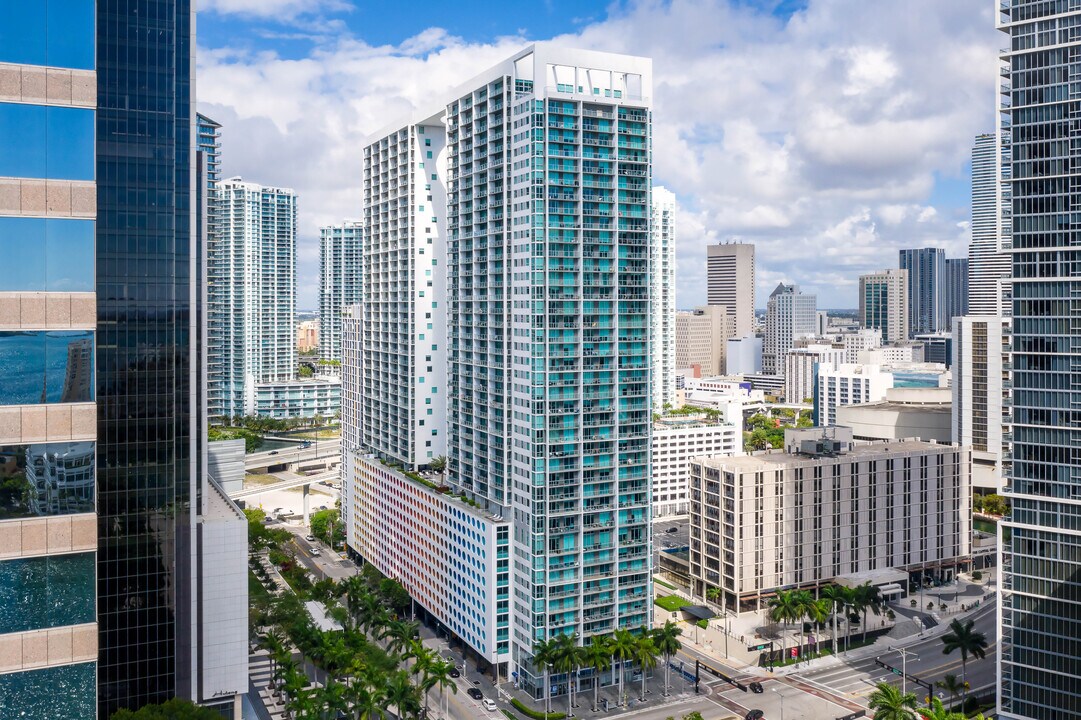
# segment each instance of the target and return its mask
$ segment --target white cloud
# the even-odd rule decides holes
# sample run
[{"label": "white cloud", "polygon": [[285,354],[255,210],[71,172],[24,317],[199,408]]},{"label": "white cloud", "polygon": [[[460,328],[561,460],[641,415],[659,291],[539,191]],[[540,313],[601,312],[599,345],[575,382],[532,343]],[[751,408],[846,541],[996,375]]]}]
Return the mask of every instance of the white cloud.
[{"label": "white cloud", "polygon": [[[555,39],[566,44],[654,57],[655,181],[676,193],[681,203],[678,268],[681,307],[704,302],[704,245],[733,238],[757,243],[760,306],[779,277],[818,292],[822,306],[853,306],[858,273],[896,265],[900,247],[936,245],[963,255],[967,239],[966,208],[931,203],[936,174],[955,178],[963,168],[974,135],[993,128],[997,37],[991,10],[983,0],[910,0],[904,3],[868,3],[864,0],[813,0],[786,23],[727,0],[643,0],[611,9],[609,17]],[[477,45],[432,28],[392,46],[373,46],[347,35],[321,39],[307,57],[293,61],[273,54],[201,49],[198,59],[200,109],[223,124],[223,170],[258,181],[294,186],[300,194],[301,284],[317,270],[310,264],[320,224],[360,215],[360,153],[365,136],[523,46],[525,37],[508,37]],[[251,7],[296,13],[312,4],[283,0],[211,0],[217,12],[252,12]],[[314,306],[314,297],[301,295],[301,306]]]}]

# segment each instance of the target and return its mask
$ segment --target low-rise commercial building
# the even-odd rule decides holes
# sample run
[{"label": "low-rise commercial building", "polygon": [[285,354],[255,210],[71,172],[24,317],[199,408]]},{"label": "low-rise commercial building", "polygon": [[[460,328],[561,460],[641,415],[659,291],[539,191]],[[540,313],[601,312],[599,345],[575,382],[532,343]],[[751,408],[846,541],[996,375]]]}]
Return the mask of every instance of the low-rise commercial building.
[{"label": "low-rise commercial building", "polygon": [[658,517],[687,514],[689,510],[687,482],[689,465],[692,458],[737,455],[742,449],[742,401],[729,395],[729,400],[719,408],[721,412],[717,418],[705,413],[690,415],[672,415],[659,418],[654,424],[652,436],[653,476],[653,516]]},{"label": "low-rise commercial building", "polygon": [[[718,587],[723,605],[736,613],[757,610],[779,589],[816,588],[846,576],[894,570],[916,577],[928,573],[948,580],[971,562],[969,450],[963,447],[910,440],[853,444],[850,431],[844,428],[787,430],[785,448],[734,457],[693,459],[690,474],[690,571],[695,595]],[[885,594],[906,593],[906,586],[886,587]]]},{"label": "low-rise commercial building", "polygon": [[951,425],[952,405],[950,388],[906,388],[894,387],[886,390],[885,400],[839,407],[836,412],[838,426],[851,428],[854,438],[858,440],[898,440],[906,438],[914,438],[948,444],[955,441]]}]

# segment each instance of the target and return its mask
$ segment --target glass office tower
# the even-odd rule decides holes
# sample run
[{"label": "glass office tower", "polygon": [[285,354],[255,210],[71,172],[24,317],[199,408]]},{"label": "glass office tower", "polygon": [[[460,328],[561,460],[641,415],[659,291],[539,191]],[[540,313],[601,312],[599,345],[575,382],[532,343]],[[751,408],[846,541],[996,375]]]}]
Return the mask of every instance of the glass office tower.
[{"label": "glass office tower", "polygon": [[1013,318],[1003,404],[1009,428],[1004,470],[1012,512],[1004,525],[1001,625],[1000,702],[1002,718],[1081,718],[1081,209],[1081,3],[1076,0],[1039,1],[1009,0],[1001,3],[1000,28],[1009,35],[1009,47],[1002,51],[1003,139],[1012,146],[1012,162],[1006,170],[1012,180]]}]

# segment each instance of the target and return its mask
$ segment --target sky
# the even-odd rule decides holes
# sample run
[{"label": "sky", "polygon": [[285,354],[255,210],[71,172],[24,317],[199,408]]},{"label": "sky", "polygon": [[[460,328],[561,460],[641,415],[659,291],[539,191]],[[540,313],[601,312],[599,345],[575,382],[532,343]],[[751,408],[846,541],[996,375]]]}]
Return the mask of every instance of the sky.
[{"label": "sky", "polygon": [[819,308],[855,308],[859,273],[897,266],[899,248],[945,247],[948,257],[966,256],[969,236],[970,154],[974,135],[993,130],[997,117],[997,50],[1002,44],[988,0],[542,0],[535,2],[316,0],[202,0],[197,21],[197,97],[199,110],[222,124],[223,174],[298,191],[298,309],[318,307],[318,227],[361,216],[360,163],[364,137],[534,41],[551,40],[563,45],[647,56],[653,59],[654,181],[677,194],[677,307],[705,304],[705,245],[719,242],[753,242],[756,247],[758,308],[778,282],[792,282],[817,295]]}]

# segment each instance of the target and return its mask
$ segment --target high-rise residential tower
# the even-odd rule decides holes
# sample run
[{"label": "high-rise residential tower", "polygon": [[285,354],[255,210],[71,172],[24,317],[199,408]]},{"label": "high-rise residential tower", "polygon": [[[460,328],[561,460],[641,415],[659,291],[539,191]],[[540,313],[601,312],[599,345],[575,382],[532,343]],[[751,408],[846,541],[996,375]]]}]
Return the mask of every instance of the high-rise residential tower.
[{"label": "high-rise residential tower", "polygon": [[948,304],[945,251],[940,248],[922,248],[899,250],[899,268],[908,271],[908,292],[909,332],[911,336],[948,330]]},{"label": "high-rise residential tower", "polygon": [[780,283],[771,294],[767,304],[766,324],[763,354],[763,373],[774,375],[783,375],[785,366],[785,356],[798,338],[815,336],[817,296],[802,293],[797,285],[788,285]]},{"label": "high-rise residential tower", "polygon": [[1011,387],[1003,412],[1009,423],[1005,456],[1006,496],[1012,508],[1003,525],[1002,574],[1000,681],[1000,717],[1039,720],[1081,716],[1081,525],[1077,520],[1081,510],[1081,248],[1081,215],[1081,99],[1076,78],[1081,77],[1081,8],[1074,2],[1047,3],[1030,0],[1011,0],[1000,4],[999,26],[1010,38],[1001,54],[1003,128],[1013,152],[1003,174],[1011,179],[1012,327],[1006,332],[1010,353],[1005,369]]},{"label": "high-rise residential tower", "polygon": [[208,258],[209,290],[213,299],[210,304],[209,347],[214,354],[210,359],[210,384],[219,391],[209,408],[210,417],[225,418],[255,414],[256,385],[260,383],[283,383],[295,378],[297,365],[295,312],[296,294],[296,223],[297,197],[292,189],[263,186],[234,177],[219,183],[220,231],[215,250]]},{"label": "high-rise residential tower", "polygon": [[[535,44],[480,74],[434,105],[374,135],[364,150],[366,240],[359,441],[348,483],[353,497],[351,547],[385,572],[406,574],[426,598],[420,603],[490,662],[510,664],[523,690],[543,696],[543,671],[531,662],[535,642],[575,632],[581,640],[651,624],[650,532],[651,316],[651,63],[648,59]],[[448,556],[478,572],[471,584],[487,593],[466,615],[437,598],[408,556],[419,552],[437,581]],[[431,543],[394,542],[382,526],[415,523],[418,516],[431,518],[432,527],[465,523],[475,531],[468,547],[444,535]],[[377,461],[431,467],[428,442],[447,436],[447,469],[441,479],[453,492],[439,494]],[[385,519],[373,516],[368,506],[384,507],[383,498],[399,498]],[[441,351],[447,354],[447,383],[435,390]],[[437,589],[458,603],[474,591]],[[581,681],[587,688],[593,674],[584,670]]]},{"label": "high-rise residential tower", "polygon": [[972,480],[974,486],[984,492],[1000,492],[1002,483],[1003,428],[1004,364],[1008,367],[1008,360],[1003,358],[1003,319],[997,316],[981,316],[969,315],[954,323],[952,350],[952,414],[953,438],[962,445],[972,448]]},{"label": "high-rise residential tower", "polygon": [[[1000,162],[1000,152],[1009,155],[1010,143],[1000,146],[999,135],[990,133],[977,136],[972,151],[972,201],[971,242],[969,248],[969,310],[973,315],[990,316],[1002,316],[1008,314],[1009,280],[1011,273],[1011,258],[1009,253],[1010,223],[1001,221],[1003,213],[1010,214],[1009,166]],[[1007,171],[1003,176],[1002,167]]]},{"label": "high-rise residential tower", "polygon": [[909,338],[908,285],[908,274],[906,270],[889,269],[859,276],[859,319],[861,328],[881,330],[880,343],[890,343],[904,341]]},{"label": "high-rise residential tower", "polygon": [[358,221],[347,222],[320,228],[320,274],[321,278],[319,298],[320,319],[319,332],[320,355],[324,361],[341,361],[342,321],[344,310],[361,301],[361,292],[363,249],[363,223]]},{"label": "high-rise residential tower", "polygon": [[728,243],[707,246],[707,304],[725,306],[735,319],[735,337],[740,338],[754,334],[755,324],[755,249],[752,243]]},{"label": "high-rise residential tower", "polygon": [[675,194],[662,187],[654,187],[652,193],[652,219],[650,248],[651,268],[650,286],[651,292],[651,338],[653,405],[655,410],[673,402],[675,394],[675,296],[676,240],[677,205]]},{"label": "high-rise residential tower", "polygon": [[953,318],[967,315],[969,311],[969,260],[965,258],[947,258],[946,263],[947,311],[948,325],[939,332],[944,332],[950,330],[953,324]]}]

